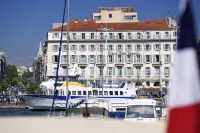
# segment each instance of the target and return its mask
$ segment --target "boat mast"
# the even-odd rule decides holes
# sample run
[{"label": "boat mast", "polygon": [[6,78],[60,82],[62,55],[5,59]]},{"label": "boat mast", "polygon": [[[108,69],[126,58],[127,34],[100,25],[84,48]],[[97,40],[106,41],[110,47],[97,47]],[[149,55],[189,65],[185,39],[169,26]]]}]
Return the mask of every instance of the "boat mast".
[{"label": "boat mast", "polygon": [[162,99],[162,71],[161,66],[162,68],[162,61],[161,50],[160,37],[161,37],[159,34],[159,60],[160,58],[159,62],[160,61],[159,65],[160,65],[159,80],[160,84],[160,96]]},{"label": "boat mast", "polygon": [[69,94],[68,85],[68,78],[69,64],[69,24],[70,26],[69,17],[69,10],[70,12],[69,7],[69,1],[71,0],[68,0],[67,9],[68,7],[67,16],[67,58],[66,71],[67,69],[66,74],[66,108],[65,106],[66,110],[66,117],[68,113],[67,107],[68,105],[68,94],[69,96],[68,92]]}]

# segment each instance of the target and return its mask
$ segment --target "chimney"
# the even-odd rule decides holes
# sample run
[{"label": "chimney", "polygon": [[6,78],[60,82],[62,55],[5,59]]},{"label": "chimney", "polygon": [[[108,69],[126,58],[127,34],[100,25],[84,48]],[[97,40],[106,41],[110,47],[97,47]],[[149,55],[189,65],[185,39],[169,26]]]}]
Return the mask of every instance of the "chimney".
[{"label": "chimney", "polygon": [[84,18],[84,22],[87,22],[88,21],[87,17],[85,20]]}]

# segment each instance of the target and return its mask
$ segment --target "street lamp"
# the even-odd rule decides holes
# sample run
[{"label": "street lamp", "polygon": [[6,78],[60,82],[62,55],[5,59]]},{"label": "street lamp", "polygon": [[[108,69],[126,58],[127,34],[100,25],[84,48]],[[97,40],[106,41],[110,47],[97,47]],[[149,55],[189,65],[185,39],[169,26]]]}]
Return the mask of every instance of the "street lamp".
[{"label": "street lamp", "polygon": [[[103,28],[103,24],[101,22],[101,28],[97,30],[100,31],[101,31],[101,37],[100,35],[101,39],[101,46],[103,46],[102,38],[103,40],[103,31],[106,31],[105,39],[106,41],[106,47],[107,45],[107,31],[109,30],[113,30],[113,28],[109,29],[105,28]],[[102,72],[101,70],[102,76],[102,99],[104,95],[103,81],[103,75],[104,77],[103,68],[103,62],[104,64],[103,55],[103,47],[102,48],[101,50],[100,48],[101,54],[100,54],[102,58],[102,64],[101,68]],[[106,78],[106,83],[107,81],[107,76]]]}]

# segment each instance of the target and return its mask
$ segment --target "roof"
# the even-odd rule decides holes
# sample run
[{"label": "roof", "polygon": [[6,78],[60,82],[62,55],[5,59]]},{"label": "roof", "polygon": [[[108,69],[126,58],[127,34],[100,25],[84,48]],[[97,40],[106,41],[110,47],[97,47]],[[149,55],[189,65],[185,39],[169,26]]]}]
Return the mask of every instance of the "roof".
[{"label": "roof", "polygon": [[[104,23],[102,24],[104,28],[116,30],[169,30],[168,24],[165,18],[160,18],[162,19],[151,20],[147,20],[139,22],[132,22],[114,23]],[[71,20],[69,23],[69,30],[72,31],[96,31],[101,28],[101,23],[96,23],[96,21],[92,19],[93,20]],[[62,28],[60,27],[58,27],[51,30],[49,31],[61,31]],[[68,24],[64,25],[64,31],[68,30],[67,29],[67,25]]]}]

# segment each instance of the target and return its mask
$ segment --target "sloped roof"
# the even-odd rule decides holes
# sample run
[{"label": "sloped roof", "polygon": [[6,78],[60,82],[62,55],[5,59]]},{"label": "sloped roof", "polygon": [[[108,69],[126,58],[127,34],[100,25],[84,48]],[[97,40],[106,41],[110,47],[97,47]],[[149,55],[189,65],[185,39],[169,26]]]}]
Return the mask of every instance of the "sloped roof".
[{"label": "sloped roof", "polygon": [[[110,29],[113,28],[113,30],[167,30],[169,29],[168,24],[165,18],[160,18],[162,19],[151,20],[147,20],[139,22],[132,22],[114,23],[103,23],[102,26],[104,28]],[[80,20],[72,20],[70,21],[69,30],[72,31],[96,31],[101,28],[101,23],[96,23],[96,21],[92,19],[93,20],[86,20],[88,21]],[[49,31],[61,31],[61,27],[58,27],[51,30]],[[64,25],[64,31],[68,30],[67,29],[67,25]]]}]

